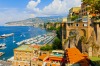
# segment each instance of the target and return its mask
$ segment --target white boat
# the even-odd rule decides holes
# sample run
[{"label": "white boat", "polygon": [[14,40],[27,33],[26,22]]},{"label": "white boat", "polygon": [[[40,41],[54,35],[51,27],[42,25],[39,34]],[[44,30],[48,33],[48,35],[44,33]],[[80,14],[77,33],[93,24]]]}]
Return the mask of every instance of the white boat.
[{"label": "white boat", "polygon": [[1,43],[0,45],[0,49],[5,49],[6,48],[6,44],[5,43]]},{"label": "white boat", "polygon": [[32,31],[31,30],[30,26],[28,31]]},{"label": "white boat", "polygon": [[13,43],[17,42],[14,40],[14,35],[13,37]]},{"label": "white boat", "polygon": [[14,33],[9,33],[11,34],[6,34],[0,35],[3,37],[8,37],[14,35]]}]

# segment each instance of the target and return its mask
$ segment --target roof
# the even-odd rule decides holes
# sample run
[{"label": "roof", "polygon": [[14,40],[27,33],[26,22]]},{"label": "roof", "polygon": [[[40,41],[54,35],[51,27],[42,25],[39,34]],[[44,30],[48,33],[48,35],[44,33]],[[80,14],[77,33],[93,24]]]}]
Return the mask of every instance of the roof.
[{"label": "roof", "polygon": [[41,47],[38,45],[34,44],[30,45],[35,49],[33,50],[37,50]]},{"label": "roof", "polygon": [[63,58],[61,57],[52,56],[48,58],[51,60],[56,61],[62,61]]},{"label": "roof", "polygon": [[54,50],[51,52],[63,53],[65,52],[62,50]]},{"label": "roof", "polygon": [[39,56],[39,59],[43,60],[42,61],[49,55],[45,54],[41,54],[43,55]]},{"label": "roof", "polygon": [[34,50],[34,48],[29,45],[23,45],[19,46],[19,47],[14,49],[14,50],[25,51],[29,51],[29,52]]},{"label": "roof", "polygon": [[83,61],[83,62],[87,62],[86,58],[87,60],[87,55],[83,54],[76,48],[71,48],[67,49],[66,56],[67,54],[67,60],[71,63],[75,63]]}]

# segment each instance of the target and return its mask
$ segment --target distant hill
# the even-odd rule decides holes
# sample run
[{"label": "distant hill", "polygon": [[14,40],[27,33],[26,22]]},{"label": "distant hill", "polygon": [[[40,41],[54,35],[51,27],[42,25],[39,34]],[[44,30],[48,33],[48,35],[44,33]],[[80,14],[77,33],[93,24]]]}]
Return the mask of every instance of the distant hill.
[{"label": "distant hill", "polygon": [[61,22],[62,21],[62,17],[58,16],[59,17],[55,16],[57,17],[53,16],[55,17],[41,17],[31,18],[19,21],[8,22],[4,24],[7,26],[31,26],[37,24],[41,24],[49,22]]}]

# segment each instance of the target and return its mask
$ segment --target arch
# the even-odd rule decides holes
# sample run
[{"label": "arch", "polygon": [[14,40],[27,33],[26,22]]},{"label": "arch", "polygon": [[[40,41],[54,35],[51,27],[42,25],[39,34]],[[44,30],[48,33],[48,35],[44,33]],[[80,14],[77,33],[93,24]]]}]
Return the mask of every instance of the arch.
[{"label": "arch", "polygon": [[81,36],[86,36],[86,30],[84,29],[83,29],[79,30],[80,37]]},{"label": "arch", "polygon": [[75,29],[71,29],[69,32],[69,36],[73,36],[79,34],[79,31]]},{"label": "arch", "polygon": [[81,36],[86,36],[86,30],[84,29],[70,29],[69,32],[69,36],[78,35],[79,34]]}]

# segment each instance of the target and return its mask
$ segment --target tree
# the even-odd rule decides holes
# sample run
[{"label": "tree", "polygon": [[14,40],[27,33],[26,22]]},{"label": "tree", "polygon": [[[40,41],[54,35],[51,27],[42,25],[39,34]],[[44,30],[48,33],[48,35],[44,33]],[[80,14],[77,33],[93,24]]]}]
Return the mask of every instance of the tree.
[{"label": "tree", "polygon": [[49,28],[47,29],[49,30],[56,30],[56,28],[52,26]]},{"label": "tree", "polygon": [[96,11],[100,13],[100,0],[82,0],[82,2],[84,2],[86,4],[91,6],[93,14],[94,12],[95,14],[95,10]]},{"label": "tree", "polygon": [[61,39],[62,39],[62,29],[63,28],[60,27],[56,28],[56,33],[58,38]]},{"label": "tree", "polygon": [[71,17],[71,21],[73,21],[77,19],[78,19],[78,15],[74,15]]},{"label": "tree", "polygon": [[52,43],[52,47],[54,50],[58,49],[62,49],[62,45],[60,39],[56,37],[54,40],[53,45]]},{"label": "tree", "polygon": [[47,51],[52,50],[52,46],[47,44],[46,45],[41,47],[40,50]]}]

